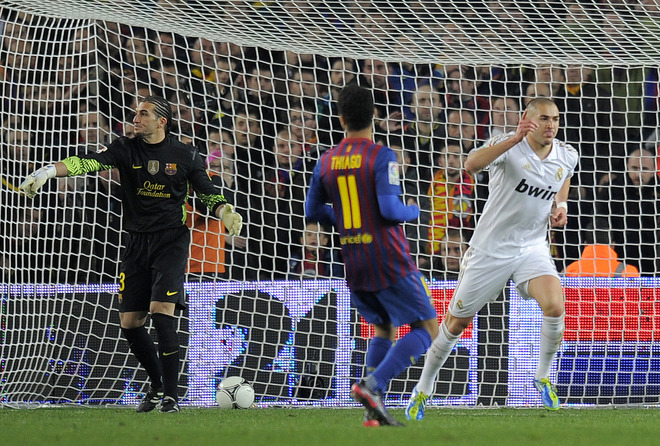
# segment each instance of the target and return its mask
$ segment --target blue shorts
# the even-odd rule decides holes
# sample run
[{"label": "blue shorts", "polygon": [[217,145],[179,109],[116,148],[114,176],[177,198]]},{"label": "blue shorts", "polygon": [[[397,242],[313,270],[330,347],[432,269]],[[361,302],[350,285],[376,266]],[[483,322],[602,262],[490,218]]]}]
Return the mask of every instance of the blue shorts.
[{"label": "blue shorts", "polygon": [[425,279],[420,272],[415,272],[393,284],[386,289],[375,291],[363,291],[359,290],[351,292],[351,303],[357,309],[359,313],[368,323],[380,325],[391,323],[396,327],[437,317]]}]

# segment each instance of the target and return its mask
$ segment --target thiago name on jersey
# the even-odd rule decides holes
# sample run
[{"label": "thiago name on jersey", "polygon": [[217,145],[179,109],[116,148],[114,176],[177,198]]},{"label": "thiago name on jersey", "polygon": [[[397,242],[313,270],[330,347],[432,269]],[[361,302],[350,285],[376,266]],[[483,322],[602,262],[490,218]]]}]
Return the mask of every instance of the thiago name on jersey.
[{"label": "thiago name on jersey", "polygon": [[362,161],[362,155],[358,154],[352,154],[354,155],[333,156],[331,160],[331,169],[333,170],[356,169],[361,167]]}]

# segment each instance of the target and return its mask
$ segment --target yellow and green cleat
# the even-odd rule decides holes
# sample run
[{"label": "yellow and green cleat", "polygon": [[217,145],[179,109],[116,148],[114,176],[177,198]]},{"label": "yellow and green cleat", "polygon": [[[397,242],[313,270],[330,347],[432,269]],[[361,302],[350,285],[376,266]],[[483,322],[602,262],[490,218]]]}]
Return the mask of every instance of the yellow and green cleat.
[{"label": "yellow and green cleat", "polygon": [[534,379],[534,385],[541,395],[543,404],[547,410],[558,410],[560,407],[560,402],[558,396],[557,396],[555,387],[551,384],[548,378],[544,378],[540,380]]},{"label": "yellow and green cleat", "polygon": [[408,420],[422,420],[425,415],[425,409],[429,396],[417,390],[417,385],[413,389],[410,399],[405,410],[405,414]]}]

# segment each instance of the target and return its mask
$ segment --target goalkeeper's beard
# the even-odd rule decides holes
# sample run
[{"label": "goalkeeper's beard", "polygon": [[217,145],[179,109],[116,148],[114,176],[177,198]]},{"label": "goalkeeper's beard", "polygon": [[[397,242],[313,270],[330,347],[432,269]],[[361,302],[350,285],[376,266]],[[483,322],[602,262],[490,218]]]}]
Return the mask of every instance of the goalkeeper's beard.
[{"label": "goalkeeper's beard", "polygon": [[[149,136],[150,137],[154,135],[153,134],[139,133],[136,131],[134,138],[138,140],[147,144],[153,144],[148,141]],[[166,139],[169,134],[169,130],[165,130],[165,134],[164,135]]]}]

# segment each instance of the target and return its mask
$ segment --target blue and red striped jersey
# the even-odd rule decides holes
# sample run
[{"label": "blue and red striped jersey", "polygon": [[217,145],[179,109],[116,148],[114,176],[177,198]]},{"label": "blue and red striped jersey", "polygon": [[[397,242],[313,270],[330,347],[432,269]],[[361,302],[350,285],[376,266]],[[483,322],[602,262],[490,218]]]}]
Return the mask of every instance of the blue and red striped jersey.
[{"label": "blue and red striped jersey", "polygon": [[[338,232],[349,287],[354,290],[376,291],[387,287],[418,270],[409,252],[409,245],[400,222],[416,218],[418,211],[415,206],[405,206],[401,201],[401,189],[398,165],[394,151],[367,139],[346,139],[322,156],[315,168],[308,195],[307,211],[308,217],[335,224]],[[384,218],[382,208],[383,198],[396,198],[397,204],[386,215],[395,215],[394,219]],[[331,202],[332,210],[325,204]]]}]

